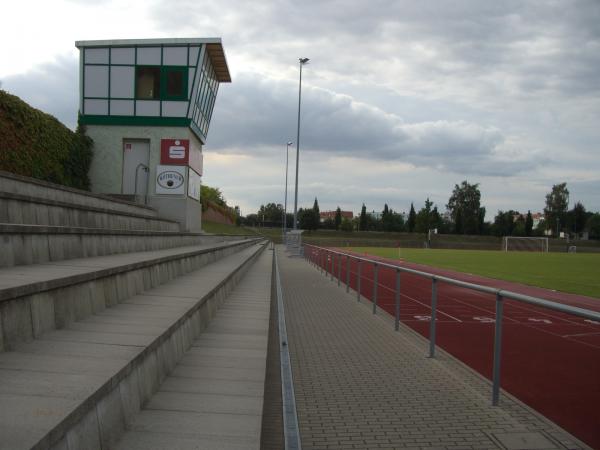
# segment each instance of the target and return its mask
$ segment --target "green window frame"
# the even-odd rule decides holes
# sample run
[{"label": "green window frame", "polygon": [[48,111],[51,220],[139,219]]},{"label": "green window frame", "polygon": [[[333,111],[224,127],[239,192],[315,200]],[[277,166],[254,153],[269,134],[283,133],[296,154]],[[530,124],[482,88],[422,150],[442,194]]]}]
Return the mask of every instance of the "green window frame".
[{"label": "green window frame", "polygon": [[[184,66],[161,66],[161,100],[170,100],[175,101],[188,100],[188,67]],[[181,76],[181,90],[179,94],[170,94],[168,91],[170,82],[169,77],[170,75]]]},{"label": "green window frame", "polygon": [[[141,65],[136,65],[134,85],[135,100],[150,100],[173,101],[188,101],[188,75],[189,68],[186,66],[163,66]],[[139,74],[142,69],[151,69],[160,69],[159,82],[159,93],[158,97],[150,98],[138,97],[138,82]],[[180,84],[181,88],[178,93],[169,93],[169,76],[174,75],[180,77]]]}]

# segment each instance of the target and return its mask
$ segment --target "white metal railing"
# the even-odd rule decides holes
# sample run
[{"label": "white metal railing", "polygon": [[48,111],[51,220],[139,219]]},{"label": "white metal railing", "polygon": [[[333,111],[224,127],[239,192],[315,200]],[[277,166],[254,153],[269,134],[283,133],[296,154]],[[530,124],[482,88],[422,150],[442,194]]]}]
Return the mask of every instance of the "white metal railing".
[{"label": "white metal railing", "polygon": [[[372,296],[373,314],[377,311],[377,292],[379,267],[393,269],[396,273],[395,284],[395,330],[399,330],[400,318],[400,299],[401,285],[400,274],[403,272],[431,279],[431,309],[429,343],[429,357],[433,358],[435,354],[436,331],[437,295],[437,284],[440,282],[484,293],[495,295],[495,323],[492,390],[492,402],[494,406],[498,405],[500,388],[500,374],[503,310],[503,299],[509,299],[595,321],[600,322],[600,313],[594,311],[562,304],[544,299],[497,288],[470,283],[443,276],[391,264],[322,247],[305,244],[304,257],[325,272],[329,271],[333,280],[335,268],[335,259],[338,259],[337,269],[338,287],[341,282],[342,258],[346,258],[346,292],[350,290],[350,260],[357,260],[357,269],[356,288],[358,302],[361,295],[361,270],[363,264],[373,264],[373,292]],[[330,262],[330,271],[326,268]]]}]

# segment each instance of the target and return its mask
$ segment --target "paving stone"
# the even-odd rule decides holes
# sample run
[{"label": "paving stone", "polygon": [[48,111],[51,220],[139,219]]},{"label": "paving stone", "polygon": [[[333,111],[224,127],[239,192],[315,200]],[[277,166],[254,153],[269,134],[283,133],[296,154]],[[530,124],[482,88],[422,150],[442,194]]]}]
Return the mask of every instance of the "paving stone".
[{"label": "paving stone", "polygon": [[573,445],[573,438],[555,425],[536,414],[505,394],[499,407],[490,406],[490,383],[441,350],[435,359],[426,358],[428,342],[407,327],[394,331],[392,318],[383,314],[371,315],[371,304],[357,303],[355,293],[346,293],[345,286],[338,287],[304,259],[288,257],[278,246],[278,258],[281,275],[288,340],[303,450],[332,448],[391,449],[409,448],[430,449],[464,448],[493,449],[502,448],[496,436],[514,437],[516,433],[545,433],[556,437],[568,448],[588,448],[581,444]]}]

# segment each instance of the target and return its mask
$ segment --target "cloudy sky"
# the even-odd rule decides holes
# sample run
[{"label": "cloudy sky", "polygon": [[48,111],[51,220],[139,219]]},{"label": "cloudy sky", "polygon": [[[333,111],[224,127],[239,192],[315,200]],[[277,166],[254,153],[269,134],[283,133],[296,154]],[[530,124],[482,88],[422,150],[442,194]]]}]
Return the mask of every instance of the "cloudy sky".
[{"label": "cloudy sky", "polygon": [[[434,0],[305,0],[301,1],[183,0],[112,1],[108,0],[4,1],[0,54],[0,83],[7,90],[73,127],[77,116],[78,55],[73,41],[116,38],[221,37],[234,83],[221,85],[205,150],[205,183],[222,189],[229,204],[240,205],[243,214],[255,212],[262,202],[283,202],[286,141],[295,141],[298,86],[298,56],[312,59],[303,71],[299,206],[311,206],[316,195],[322,210],[340,207],[358,212],[364,201],[369,210],[382,210],[385,203],[398,212],[420,207],[428,196],[443,210],[454,185],[464,180],[479,184],[490,220],[499,209],[542,211],[545,195],[555,183],[567,182],[572,203],[581,200],[588,210],[600,209],[600,0],[532,0],[528,1]],[[294,165],[290,162],[290,180],[293,184]]]}]

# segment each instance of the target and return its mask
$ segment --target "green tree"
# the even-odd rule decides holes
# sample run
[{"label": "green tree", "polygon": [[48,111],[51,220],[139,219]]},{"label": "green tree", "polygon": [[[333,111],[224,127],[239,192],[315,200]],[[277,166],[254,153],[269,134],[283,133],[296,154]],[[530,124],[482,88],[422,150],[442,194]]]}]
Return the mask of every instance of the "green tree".
[{"label": "green tree", "polygon": [[427,234],[430,228],[431,220],[431,212],[433,203],[427,198],[425,202],[425,206],[417,213],[416,217],[416,221],[415,230],[418,232]]},{"label": "green tree", "polygon": [[596,213],[589,217],[586,223],[585,229],[588,231],[591,238],[600,239],[600,213]]},{"label": "green tree", "polygon": [[456,225],[456,232],[464,234],[479,234],[482,227],[482,216],[485,217],[485,209],[482,209],[480,204],[481,198],[481,194],[479,190],[479,184],[470,184],[465,180],[460,185],[456,185],[446,206],[452,217]]},{"label": "green tree", "polygon": [[219,188],[214,188],[207,185],[201,185],[201,199],[204,201],[208,200],[209,201],[220,206],[227,206],[227,205],[222,193]]},{"label": "green tree", "polygon": [[390,231],[399,232],[405,231],[405,225],[403,215],[393,212],[389,215],[391,215],[391,227]]},{"label": "green tree", "polygon": [[495,216],[493,225],[492,226],[492,233],[497,236],[511,236],[515,234],[514,232],[516,224],[514,217],[520,214],[518,211],[511,210],[505,211],[499,210],[497,215]]},{"label": "green tree", "polygon": [[532,235],[533,227],[533,220],[532,215],[530,210],[528,210],[525,221],[525,234],[526,236],[530,236]]},{"label": "green tree", "polygon": [[307,209],[299,208],[297,212],[298,227],[303,230],[308,230],[312,229],[313,214],[311,209]]},{"label": "green tree", "polygon": [[341,231],[348,232],[352,232],[353,230],[353,225],[352,221],[347,218],[344,217],[342,220],[340,227]]},{"label": "green tree", "polygon": [[342,222],[342,218],[341,211],[340,207],[338,206],[336,210],[335,218],[334,223],[335,221],[335,229],[338,230],[339,230]]},{"label": "green tree", "polygon": [[485,221],[486,209],[485,207],[481,207],[479,208],[478,217],[478,234],[483,234],[485,226]]},{"label": "green tree", "polygon": [[573,232],[578,233],[582,232],[584,230],[587,218],[586,210],[584,206],[581,202],[576,202],[572,210],[569,211],[569,222],[570,228]]},{"label": "green tree", "polygon": [[362,205],[359,222],[359,230],[362,231],[366,231],[367,229],[367,218],[366,207],[364,203]]},{"label": "green tree", "polygon": [[526,226],[524,217],[520,214],[518,214],[518,215],[514,221],[514,226],[512,234],[514,236],[525,236],[526,234]]},{"label": "green tree", "polygon": [[569,193],[566,182],[554,185],[553,186],[551,192],[546,195],[546,205],[544,209],[544,213],[547,226],[555,233],[559,234],[561,229],[566,225],[566,216],[568,205]]},{"label": "green tree", "polygon": [[257,214],[249,214],[244,218],[243,223],[244,224],[248,226],[252,226],[255,227],[259,224],[259,220]]},{"label": "green tree", "polygon": [[388,207],[387,203],[386,203],[382,212],[381,219],[381,227],[383,231],[394,231],[395,215],[392,210]]},{"label": "green tree", "polygon": [[440,232],[442,228],[443,230],[443,220],[437,208],[437,206],[435,206],[431,212],[430,217],[430,228],[432,229],[436,229]]},{"label": "green tree", "polygon": [[464,227],[463,214],[461,209],[457,209],[455,216],[453,217],[454,225],[454,233],[457,234],[464,234]]},{"label": "green tree", "polygon": [[278,227],[282,226],[283,212],[283,207],[281,204],[269,203],[266,205],[261,205],[261,206],[257,214],[261,225],[271,227]]},{"label": "green tree", "polygon": [[320,222],[320,212],[317,198],[315,196],[315,198],[312,210],[313,214],[313,224],[312,222],[313,227],[311,229],[315,230],[319,228]]},{"label": "green tree", "polygon": [[414,231],[416,223],[416,214],[413,203],[411,201],[411,206],[407,222],[407,225],[408,231],[412,233]]},{"label": "green tree", "polygon": [[538,223],[533,232],[534,236],[546,236],[545,232],[549,229],[544,218],[538,222]]},{"label": "green tree", "polygon": [[321,223],[320,224],[320,228],[323,229],[334,230],[336,229],[336,225],[334,219],[328,217]]}]

